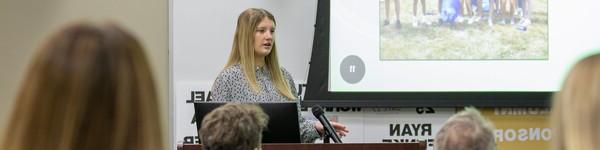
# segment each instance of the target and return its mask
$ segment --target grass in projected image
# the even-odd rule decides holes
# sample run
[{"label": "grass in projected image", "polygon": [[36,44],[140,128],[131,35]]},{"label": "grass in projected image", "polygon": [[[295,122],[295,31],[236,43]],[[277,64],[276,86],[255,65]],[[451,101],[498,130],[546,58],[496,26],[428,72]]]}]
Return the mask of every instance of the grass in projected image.
[{"label": "grass in projected image", "polygon": [[[380,0],[380,60],[387,60],[544,60],[548,59],[548,0],[416,0],[412,1],[400,0]],[[396,12],[396,2],[399,2],[400,11]],[[527,8],[531,8],[528,18]],[[527,7],[530,1],[532,7]],[[426,3],[424,8],[421,1]],[[416,8],[415,6],[413,2],[417,2]],[[388,8],[386,12],[386,3]]]}]

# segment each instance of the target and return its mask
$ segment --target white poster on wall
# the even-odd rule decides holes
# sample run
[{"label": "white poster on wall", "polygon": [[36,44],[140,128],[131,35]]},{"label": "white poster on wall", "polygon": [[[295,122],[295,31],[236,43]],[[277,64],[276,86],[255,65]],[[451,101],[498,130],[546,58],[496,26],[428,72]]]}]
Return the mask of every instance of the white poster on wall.
[{"label": "white poster on wall", "polygon": [[202,82],[177,82],[175,88],[175,110],[174,108],[175,116],[175,138],[176,144],[184,144],[199,143],[199,139],[197,133],[196,125],[194,122],[194,109],[193,102],[202,102],[210,100],[210,90],[212,83]]},{"label": "white poster on wall", "polygon": [[389,143],[403,143],[419,141],[426,141],[427,143],[428,149],[433,149],[434,139],[435,136],[443,124],[449,117],[455,113],[455,108],[443,108],[421,107],[416,108],[398,108],[368,109],[365,113],[364,130],[365,132],[363,142],[370,143],[388,142]]},{"label": "white poster on wall", "polygon": [[[426,141],[428,149],[432,150],[434,145],[434,137],[443,124],[449,117],[455,113],[455,108],[436,108],[428,107],[406,108],[371,108],[349,107],[337,107],[333,108],[325,108],[326,116],[331,120],[339,122],[346,125],[350,132],[347,136],[340,139],[345,143],[405,143],[418,141]],[[323,143],[320,139],[317,143]]]},{"label": "white poster on wall", "polygon": [[[428,107],[406,108],[372,108],[350,107],[324,107],[325,114],[329,120],[344,124],[350,132],[347,136],[340,138],[345,143],[400,143],[413,142],[417,140],[423,140],[427,142],[428,149],[433,149],[433,138],[441,126],[449,117],[455,113],[455,108],[436,108]],[[177,82],[175,88],[175,138],[176,144],[188,144],[199,143],[196,125],[193,121],[194,113],[193,103],[198,102],[211,101],[211,95],[210,90],[213,83],[205,82]],[[301,113],[303,117],[318,122],[310,111],[310,108],[302,108]],[[303,87],[302,82],[298,82],[297,87]],[[319,139],[315,143],[323,143],[323,139]],[[303,95],[305,90],[301,90],[298,95]]]}]

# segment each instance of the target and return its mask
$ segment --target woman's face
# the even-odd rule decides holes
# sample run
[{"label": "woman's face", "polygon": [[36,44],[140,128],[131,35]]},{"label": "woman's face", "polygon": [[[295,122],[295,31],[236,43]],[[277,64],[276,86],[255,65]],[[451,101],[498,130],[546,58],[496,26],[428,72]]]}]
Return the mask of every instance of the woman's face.
[{"label": "woman's face", "polygon": [[271,51],[273,44],[273,38],[275,30],[274,22],[267,17],[264,17],[259,23],[257,27],[254,32],[254,52],[255,56],[260,57],[264,57],[268,55]]}]

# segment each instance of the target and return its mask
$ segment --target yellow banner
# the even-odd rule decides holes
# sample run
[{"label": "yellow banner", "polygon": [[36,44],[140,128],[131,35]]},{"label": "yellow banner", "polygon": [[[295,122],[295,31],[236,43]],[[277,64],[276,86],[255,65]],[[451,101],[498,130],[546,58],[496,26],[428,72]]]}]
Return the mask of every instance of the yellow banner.
[{"label": "yellow banner", "polygon": [[480,110],[482,115],[489,119],[494,125],[496,129],[495,132],[497,146],[498,150],[548,150],[551,136],[551,130],[549,126],[549,120],[550,108],[485,108]]}]

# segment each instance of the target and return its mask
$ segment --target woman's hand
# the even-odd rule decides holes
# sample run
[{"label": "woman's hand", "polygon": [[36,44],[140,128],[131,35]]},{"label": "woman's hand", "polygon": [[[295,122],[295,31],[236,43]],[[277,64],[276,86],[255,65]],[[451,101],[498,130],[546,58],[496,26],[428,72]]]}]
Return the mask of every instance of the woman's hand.
[{"label": "woman's hand", "polygon": [[[335,122],[331,121],[330,123],[332,126],[336,131],[338,135],[342,137],[347,135],[349,131],[347,130],[346,126],[340,123]],[[323,135],[324,131],[324,129],[323,125],[319,122],[315,122],[315,127],[319,134]]]}]

